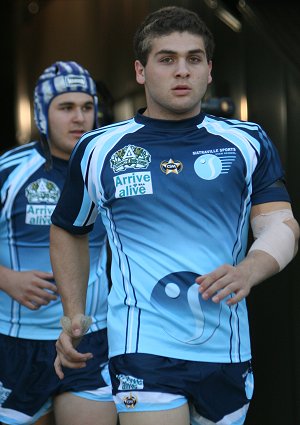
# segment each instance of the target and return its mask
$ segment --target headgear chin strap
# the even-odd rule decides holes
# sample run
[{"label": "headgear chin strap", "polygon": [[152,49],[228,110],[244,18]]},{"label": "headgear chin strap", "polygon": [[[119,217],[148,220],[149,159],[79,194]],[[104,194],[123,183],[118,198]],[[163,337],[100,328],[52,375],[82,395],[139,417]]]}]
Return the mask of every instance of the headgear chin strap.
[{"label": "headgear chin strap", "polygon": [[48,139],[48,114],[49,106],[54,97],[61,94],[69,92],[81,92],[86,93],[92,96],[94,101],[95,113],[94,128],[98,127],[98,102],[96,85],[89,72],[76,62],[72,61],[62,62],[64,61],[57,61],[49,67],[44,70],[37,82],[34,92],[34,116],[35,122],[39,131],[44,138]]}]

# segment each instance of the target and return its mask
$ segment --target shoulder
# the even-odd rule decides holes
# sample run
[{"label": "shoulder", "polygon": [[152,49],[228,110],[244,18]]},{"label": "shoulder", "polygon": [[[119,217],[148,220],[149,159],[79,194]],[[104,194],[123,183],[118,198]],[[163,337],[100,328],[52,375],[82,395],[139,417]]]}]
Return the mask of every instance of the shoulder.
[{"label": "shoulder", "polygon": [[237,130],[248,132],[264,132],[264,131],[260,124],[259,124],[255,122],[238,120],[239,119],[230,119],[221,117],[217,117],[212,115],[206,115],[204,119],[203,123],[209,125],[214,125],[217,127],[231,129],[232,131]]},{"label": "shoulder", "polygon": [[22,158],[32,154],[32,152],[37,152],[37,147],[39,143],[40,142],[34,141],[33,141],[26,144],[19,146],[17,146],[7,151],[0,156],[0,162],[12,159]]},{"label": "shoulder", "polygon": [[136,122],[134,118],[128,120],[119,122],[90,131],[86,133],[81,137],[73,151],[71,159],[74,160],[74,156],[76,158],[88,155],[96,149],[99,151],[103,149],[106,151],[108,151],[125,136],[130,133],[132,133],[142,127],[141,125]]},{"label": "shoulder", "polygon": [[39,142],[32,142],[16,147],[6,152],[0,156],[0,172],[8,168],[14,168],[26,161],[31,157],[35,155],[41,156],[38,151]]},{"label": "shoulder", "polygon": [[249,121],[243,121],[235,119],[229,119],[207,115],[206,115],[202,124],[209,134],[218,136],[243,149],[253,149],[258,153],[265,149],[273,149],[272,142],[265,131],[260,124]]}]

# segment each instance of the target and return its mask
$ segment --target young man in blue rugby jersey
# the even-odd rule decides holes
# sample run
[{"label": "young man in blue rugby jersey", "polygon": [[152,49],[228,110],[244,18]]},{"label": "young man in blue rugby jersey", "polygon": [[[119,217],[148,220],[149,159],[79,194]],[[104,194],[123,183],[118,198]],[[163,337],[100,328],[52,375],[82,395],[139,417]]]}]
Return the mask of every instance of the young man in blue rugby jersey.
[{"label": "young man in blue rugby jersey", "polygon": [[[253,390],[250,342],[245,298],[254,286],[284,268],[296,254],[299,229],[293,215],[281,165],[276,149],[260,126],[254,123],[215,117],[201,112],[201,101],[211,80],[213,37],[203,21],[194,13],[183,8],[167,7],[150,14],[137,30],[135,38],[135,67],[137,83],[144,85],[147,105],[130,120],[103,128],[83,136],[74,153],[63,194],[52,216],[51,239],[51,259],[64,306],[64,312],[71,322],[64,330],[57,343],[56,370],[60,377],[62,365],[83,367],[89,363],[90,353],[79,353],[68,345],[84,332],[76,316],[84,313],[84,297],[87,278],[87,235],[94,226],[89,216],[96,210],[100,213],[107,230],[112,250],[112,289],[109,296],[108,327],[110,366],[114,398],[118,409],[121,425],[189,425],[240,425],[244,423]],[[248,231],[250,224],[256,241],[247,252]]]},{"label": "young man in blue rugby jersey", "polygon": [[82,134],[97,127],[98,98],[95,83],[87,70],[77,63],[58,61],[45,70],[37,81],[34,94],[34,106],[35,120],[42,139],[11,150],[0,157],[0,189],[1,193],[0,230],[0,419],[4,424],[73,425],[116,425],[116,410],[112,398],[108,367],[106,323],[108,287],[106,272],[106,233],[101,220],[97,220],[94,231],[90,234],[89,247],[92,255],[85,308],[91,319],[90,331],[77,349],[83,352],[88,351],[93,353],[93,360],[86,370],[64,370],[64,380],[59,380],[53,367],[55,356],[55,342],[61,330],[62,305],[52,273],[49,254],[49,239],[50,217],[60,196],[67,173],[68,159],[77,141]]}]

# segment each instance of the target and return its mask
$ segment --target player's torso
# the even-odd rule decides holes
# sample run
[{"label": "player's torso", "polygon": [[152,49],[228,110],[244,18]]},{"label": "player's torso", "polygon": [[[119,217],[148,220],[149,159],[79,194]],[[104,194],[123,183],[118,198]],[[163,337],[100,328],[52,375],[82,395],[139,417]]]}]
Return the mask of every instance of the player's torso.
[{"label": "player's torso", "polygon": [[[51,273],[51,265],[49,253],[49,235],[52,213],[60,196],[67,173],[67,162],[54,157],[51,170],[47,171],[45,167],[45,160],[39,148],[34,145],[31,150],[25,151],[23,155],[17,150],[15,154],[3,162],[1,181],[1,194],[4,201],[1,209],[0,232],[0,265],[19,271],[37,270]],[[60,298],[54,301],[34,312],[19,304],[4,292],[0,290],[0,331],[8,335],[37,339],[55,339],[59,333],[60,327],[59,320],[63,313]],[[104,265],[100,263],[99,254],[102,249],[105,255],[104,243],[105,239],[103,227],[99,221],[100,226],[96,225],[96,230],[91,237],[92,265],[91,269],[92,281],[97,283],[89,289],[87,306],[90,314],[97,316],[96,331],[100,322],[102,328],[106,320],[105,315],[106,307],[102,308],[107,294],[107,288],[103,287],[103,295],[100,299],[99,281],[101,266],[104,270]],[[93,300],[94,292],[99,296],[98,301]],[[99,318],[98,315],[101,306],[102,311]],[[7,167],[11,164],[15,164],[15,167]],[[108,284],[105,278],[104,284]]]},{"label": "player's torso", "polygon": [[[109,316],[111,335],[123,328],[124,341],[112,341],[111,356],[121,351],[159,352],[161,346],[171,356],[186,356],[191,359],[199,359],[199,349],[204,360],[213,355],[216,361],[226,361],[237,354],[230,351],[230,336],[236,345],[242,346],[243,356],[249,356],[247,314],[244,305],[240,306],[239,317],[235,310],[223,305],[216,305],[209,301],[204,302],[199,295],[195,277],[200,274],[206,273],[224,263],[235,264],[243,258],[247,242],[248,220],[250,208],[251,185],[247,170],[252,158],[245,158],[245,153],[227,140],[209,136],[205,130],[196,129],[168,134],[164,131],[149,132],[144,128],[121,139],[106,156],[99,182],[105,193],[100,203],[111,239],[114,259],[113,276],[113,288],[110,298],[110,311]],[[244,333],[242,342],[239,335],[231,333],[230,326],[236,326],[238,322]],[[217,348],[214,354],[211,353],[211,343]],[[152,338],[155,333],[155,345]],[[222,327],[222,332],[216,331]]]}]

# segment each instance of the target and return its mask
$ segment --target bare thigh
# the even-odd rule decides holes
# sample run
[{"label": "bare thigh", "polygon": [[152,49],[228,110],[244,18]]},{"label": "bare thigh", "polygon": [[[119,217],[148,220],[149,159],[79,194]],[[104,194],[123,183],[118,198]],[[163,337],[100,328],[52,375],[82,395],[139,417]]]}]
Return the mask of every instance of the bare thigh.
[{"label": "bare thigh", "polygon": [[[55,425],[54,416],[52,412],[41,417],[38,421],[34,422],[34,424],[32,425]],[[4,422],[0,422],[0,425],[5,425],[5,423]]]},{"label": "bare thigh", "polygon": [[82,398],[69,393],[64,393],[54,398],[54,405],[55,425],[109,425],[117,425],[117,415],[115,406],[113,402],[101,402]]},{"label": "bare thigh", "polygon": [[55,425],[54,415],[53,412],[51,412],[41,417],[38,421],[34,422],[34,424],[32,425]]},{"label": "bare thigh", "polygon": [[161,411],[149,412],[130,412],[120,413],[119,417],[120,425],[172,425],[190,425],[189,415],[189,411],[188,404],[185,404],[179,408]]}]

